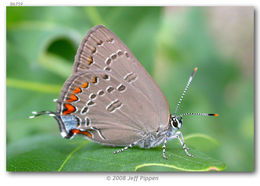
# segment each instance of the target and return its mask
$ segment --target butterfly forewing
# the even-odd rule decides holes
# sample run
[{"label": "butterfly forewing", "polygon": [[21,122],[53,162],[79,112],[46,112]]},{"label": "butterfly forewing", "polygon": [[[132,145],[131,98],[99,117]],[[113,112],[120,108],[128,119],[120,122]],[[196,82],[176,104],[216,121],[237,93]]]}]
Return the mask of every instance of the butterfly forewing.
[{"label": "butterfly forewing", "polygon": [[[166,129],[169,121],[169,109],[168,104],[163,94],[160,89],[127,47],[116,35],[103,26],[99,25],[90,30],[82,42],[75,58],[73,74],[65,83],[60,100],[74,106],[75,110],[69,114],[74,115],[82,121],[82,128],[91,128],[98,129],[92,131],[96,138],[94,140],[105,144],[126,145],[139,139],[144,135],[150,132],[154,132],[159,129]],[[58,104],[57,108],[61,113],[69,109],[63,105]],[[84,83],[88,83],[88,88],[82,88]],[[81,88],[82,92],[77,93],[77,87]],[[78,98],[70,95],[73,94]]]}]

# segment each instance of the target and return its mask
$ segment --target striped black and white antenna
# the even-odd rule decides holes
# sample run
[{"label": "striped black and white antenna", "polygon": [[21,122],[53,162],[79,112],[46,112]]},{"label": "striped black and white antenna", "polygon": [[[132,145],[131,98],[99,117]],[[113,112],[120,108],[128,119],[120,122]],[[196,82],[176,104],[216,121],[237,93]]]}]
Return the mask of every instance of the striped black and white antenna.
[{"label": "striped black and white antenna", "polygon": [[201,113],[184,113],[177,116],[177,113],[180,106],[187,91],[196,73],[198,69],[199,68],[195,67],[193,72],[192,73],[184,90],[178,103],[175,110],[175,113],[172,115],[178,118],[182,118],[183,116],[190,115],[208,116],[220,116],[217,114]]}]

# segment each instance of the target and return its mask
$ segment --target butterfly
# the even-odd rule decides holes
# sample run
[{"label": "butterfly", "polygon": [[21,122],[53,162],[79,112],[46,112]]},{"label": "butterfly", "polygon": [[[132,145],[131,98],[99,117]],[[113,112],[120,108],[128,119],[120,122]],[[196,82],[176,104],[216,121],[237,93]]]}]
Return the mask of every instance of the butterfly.
[{"label": "butterfly", "polygon": [[57,103],[57,112],[50,111],[34,112],[31,118],[45,114],[55,118],[58,123],[62,138],[72,139],[76,135],[83,135],[89,140],[99,143],[103,145],[125,147],[114,152],[116,154],[134,146],[138,146],[142,148],[150,148],[158,146],[162,144],[163,152],[163,158],[167,159],[166,152],[165,154],[167,141],[177,138],[188,156],[192,156],[189,152],[180,129],[182,126],[182,118],[187,115],[218,116],[218,114],[196,113],[191,113],[177,114],[179,108],[185,94],[198,68],[195,68],[178,103],[174,114],[170,114],[168,102],[160,88],[124,43],[112,32],[103,25],[99,25],[92,28],[86,35],[78,48],[73,67],[72,75],[66,80],[60,94],[60,98],[54,101]]}]

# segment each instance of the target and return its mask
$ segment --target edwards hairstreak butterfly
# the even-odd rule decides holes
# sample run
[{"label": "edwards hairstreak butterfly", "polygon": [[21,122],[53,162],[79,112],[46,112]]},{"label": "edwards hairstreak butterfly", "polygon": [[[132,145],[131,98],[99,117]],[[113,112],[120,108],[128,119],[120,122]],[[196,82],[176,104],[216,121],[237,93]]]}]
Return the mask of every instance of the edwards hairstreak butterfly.
[{"label": "edwards hairstreak butterfly", "polygon": [[56,100],[57,106],[57,112],[50,111],[32,112],[34,114],[31,118],[45,114],[54,117],[58,123],[62,137],[70,139],[79,134],[84,136],[90,140],[104,145],[115,146],[122,146],[122,149],[115,152],[118,153],[137,145],[143,148],[150,148],[163,144],[163,157],[167,159],[165,152],[167,141],[173,139],[177,138],[188,156],[192,156],[184,142],[183,136],[180,130],[182,124],[182,118],[186,115],[217,116],[217,114],[197,113],[191,113],[177,114],[178,109],[189,86],[198,68],[195,68],[178,103],[174,114],[169,114],[169,107],[166,99],[159,87],[128,48],[117,36],[104,26],[98,25],[91,29],[84,38],[76,54],[74,64],[72,75],[66,81],[60,93],[60,98]]}]

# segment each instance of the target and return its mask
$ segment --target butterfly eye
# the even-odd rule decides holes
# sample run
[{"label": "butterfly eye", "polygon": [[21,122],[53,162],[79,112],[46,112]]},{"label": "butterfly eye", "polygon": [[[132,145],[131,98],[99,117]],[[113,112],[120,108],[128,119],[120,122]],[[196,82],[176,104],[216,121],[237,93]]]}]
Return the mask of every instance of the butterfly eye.
[{"label": "butterfly eye", "polygon": [[176,118],[174,117],[172,117],[171,120],[171,125],[176,128],[178,128],[178,122]]},{"label": "butterfly eye", "polygon": [[174,120],[173,125],[175,128],[178,128],[178,123],[179,122],[175,121]]}]

